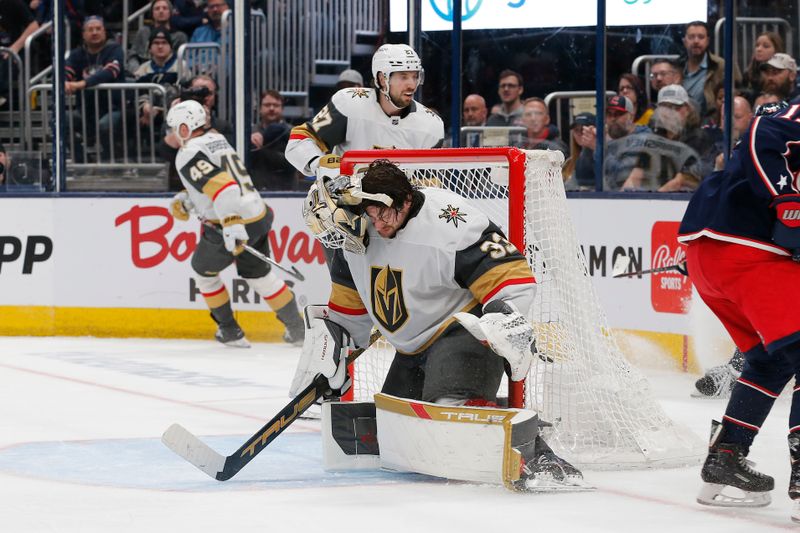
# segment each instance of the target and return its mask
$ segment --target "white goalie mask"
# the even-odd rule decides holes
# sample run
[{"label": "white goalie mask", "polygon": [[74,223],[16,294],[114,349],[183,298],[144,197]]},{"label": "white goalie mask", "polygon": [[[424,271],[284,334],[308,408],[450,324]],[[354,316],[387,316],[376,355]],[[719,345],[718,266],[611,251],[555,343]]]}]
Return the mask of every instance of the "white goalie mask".
[{"label": "white goalie mask", "polygon": [[310,188],[303,206],[303,216],[306,224],[316,238],[325,246],[332,249],[341,248],[353,253],[361,255],[365,254],[368,241],[367,228],[368,218],[364,215],[358,215],[348,209],[337,205],[337,201],[331,194],[328,187],[318,180]]},{"label": "white goalie mask", "polygon": [[[372,61],[372,73],[376,87],[383,92],[387,94],[391,74],[395,72],[414,71],[419,71],[419,81],[418,86],[422,85],[424,81],[424,70],[420,59],[416,52],[409,46],[405,44],[385,44],[378,49],[373,56]],[[386,84],[386,89],[381,89],[378,79],[378,73],[383,73]]]}]

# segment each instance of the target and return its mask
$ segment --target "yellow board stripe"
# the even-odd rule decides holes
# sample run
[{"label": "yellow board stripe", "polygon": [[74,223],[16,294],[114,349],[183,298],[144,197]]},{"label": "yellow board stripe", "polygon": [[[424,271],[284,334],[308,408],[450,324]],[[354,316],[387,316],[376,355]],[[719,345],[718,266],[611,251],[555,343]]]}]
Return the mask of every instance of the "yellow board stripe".
[{"label": "yellow board stripe", "polygon": [[[199,310],[59,307],[43,306],[0,306],[0,336],[72,336],[162,338],[204,339],[212,341],[216,325],[210,317],[207,309]],[[281,342],[284,328],[273,312],[261,311],[236,311],[235,316],[250,341],[258,342]]]}]

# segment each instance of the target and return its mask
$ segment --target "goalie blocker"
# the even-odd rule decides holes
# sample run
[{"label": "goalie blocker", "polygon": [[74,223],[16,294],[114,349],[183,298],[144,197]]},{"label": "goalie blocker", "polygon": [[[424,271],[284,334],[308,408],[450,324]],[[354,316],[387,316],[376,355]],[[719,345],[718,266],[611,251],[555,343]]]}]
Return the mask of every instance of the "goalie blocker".
[{"label": "goalie blocker", "polygon": [[[331,471],[358,470],[382,468],[395,471],[420,473],[449,479],[482,483],[501,484],[514,491],[537,492],[592,490],[583,481],[579,471],[555,455],[539,436],[540,422],[535,412],[527,410],[478,407],[452,406],[410,400],[380,393],[375,395],[375,402],[324,402],[322,410],[323,454],[325,469]],[[431,446],[421,446],[420,442],[431,442]]]}]

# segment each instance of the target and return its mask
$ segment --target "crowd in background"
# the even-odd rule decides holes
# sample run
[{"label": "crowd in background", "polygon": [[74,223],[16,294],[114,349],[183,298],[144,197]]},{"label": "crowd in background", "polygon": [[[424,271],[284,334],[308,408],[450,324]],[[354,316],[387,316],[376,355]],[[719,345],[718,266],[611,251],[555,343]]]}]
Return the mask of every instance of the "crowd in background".
[{"label": "crowd in background", "polygon": [[[219,89],[212,73],[181,79],[176,51],[182,43],[220,43],[222,15],[232,8],[225,0],[174,0],[130,1],[133,10],[149,5],[144,24],[131,31],[130,46],[124,51],[115,31],[122,25],[122,1],[66,0],[66,9],[74,43],[66,62],[65,93],[73,98],[69,160],[76,163],[102,163],[123,150],[152,149],[166,164],[171,190],[179,186],[173,163],[177,142],[163,120],[170,105],[190,97],[208,107],[211,126],[233,141],[233,125],[217,115]],[[657,58],[650,64],[648,81],[632,73],[621,74],[612,88],[618,93],[607,100],[605,114],[606,157],[603,163],[603,189],[612,190],[692,191],[705,176],[724,165],[726,149],[723,140],[723,59],[709,51],[711,36],[707,24],[693,21],[684,28],[681,59]],[[596,186],[594,155],[597,140],[596,117],[590,112],[572,113],[568,131],[560,131],[543,97],[526,92],[524,76],[507,68],[497,76],[497,94],[470,94],[463,101],[462,126],[480,132],[461,136],[462,146],[488,145],[492,130],[506,131],[506,144],[527,149],[560,150],[565,156],[564,175],[568,190],[594,190]],[[796,65],[779,34],[765,31],[756,39],[750,63],[742,73],[734,66],[733,138],[741,137],[759,104],[797,99]],[[309,182],[292,168],[283,155],[292,125],[283,117],[284,98],[277,90],[268,89],[260,93],[250,139],[248,163],[256,187],[262,190],[303,190]],[[0,45],[19,53],[25,38],[49,17],[52,0],[4,0],[0,4]],[[95,105],[88,105],[85,90],[102,83],[147,83],[160,85],[164,91],[137,92],[133,98],[121,91]],[[336,89],[368,85],[360,72],[350,69],[341,73]],[[151,128],[153,141],[133,146],[137,128]],[[0,96],[8,82],[9,69],[0,67]],[[45,64],[49,51],[39,50],[38,64]]]}]

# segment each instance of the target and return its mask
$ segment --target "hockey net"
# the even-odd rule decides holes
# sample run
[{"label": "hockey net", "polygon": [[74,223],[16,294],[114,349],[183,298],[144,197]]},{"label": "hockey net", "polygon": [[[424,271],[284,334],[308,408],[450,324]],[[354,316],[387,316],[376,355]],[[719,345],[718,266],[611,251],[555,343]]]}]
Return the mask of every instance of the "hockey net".
[{"label": "hockey net", "polygon": [[[621,352],[601,308],[569,214],[561,172],[564,156],[558,151],[525,151],[513,148],[470,148],[462,149],[364,151],[345,153],[342,163],[342,174],[354,173],[374,159],[388,159],[398,164],[415,184],[448,188],[467,198],[504,229],[510,241],[524,251],[538,284],[530,318],[535,330],[538,356],[524,384],[512,384],[508,393],[510,406],[537,410],[541,419],[554,424],[543,432],[548,443],[568,460],[589,468],[626,468],[696,464],[704,453],[704,443],[689,430],[671,420],[654,399],[644,376],[629,364]],[[379,392],[395,351],[385,341],[381,341],[358,359],[353,374],[353,399],[371,402],[373,393]]]}]

